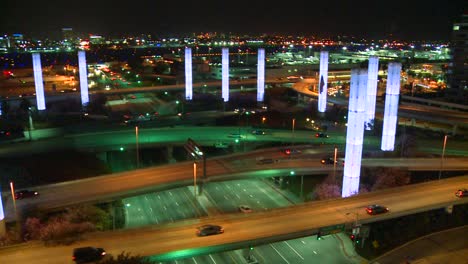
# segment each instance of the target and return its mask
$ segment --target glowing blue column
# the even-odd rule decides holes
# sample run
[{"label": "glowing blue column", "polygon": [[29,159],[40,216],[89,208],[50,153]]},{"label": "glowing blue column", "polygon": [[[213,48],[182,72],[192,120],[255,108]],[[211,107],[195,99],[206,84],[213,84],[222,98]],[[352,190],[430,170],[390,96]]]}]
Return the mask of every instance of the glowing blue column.
[{"label": "glowing blue column", "polygon": [[192,88],[192,52],[191,48],[186,47],[185,50],[185,92],[186,100],[192,100],[193,93]]},{"label": "glowing blue column", "polygon": [[359,189],[360,175],[364,130],[364,123],[366,115],[365,109],[365,105],[367,85],[367,74],[365,69],[352,69],[351,74],[351,82],[348,112],[348,119],[346,139],[345,164],[343,178],[342,197],[348,197],[358,193]]},{"label": "glowing blue column", "polygon": [[78,57],[79,71],[80,83],[81,101],[83,106],[87,105],[89,103],[88,84],[87,71],[86,56],[85,51],[78,51]]},{"label": "glowing blue column", "polygon": [[229,49],[227,48],[222,48],[222,97],[225,103],[229,101]]},{"label": "glowing blue column", "polygon": [[319,82],[318,107],[318,111],[321,112],[325,112],[326,108],[327,98],[327,92],[328,70],[328,51],[321,51],[320,56]]},{"label": "glowing blue column", "polygon": [[385,102],[384,119],[383,124],[382,137],[381,150],[386,151],[392,151],[394,148],[396,130],[398,109],[398,105],[400,89],[400,81],[401,63],[392,62],[388,64],[388,71],[386,93]]},{"label": "glowing blue column", "polygon": [[3,197],[1,192],[1,188],[0,190],[0,221],[3,221],[5,217],[3,207],[3,200],[2,202]]},{"label": "glowing blue column", "polygon": [[33,63],[33,67],[35,83],[36,98],[37,104],[37,109],[40,110],[45,110],[46,108],[45,106],[44,89],[42,74],[41,60],[40,55],[39,53],[33,53],[32,55]]},{"label": "glowing blue column", "polygon": [[374,127],[375,111],[376,99],[377,91],[378,73],[379,65],[378,67],[379,60],[377,56],[372,56],[369,58],[368,71],[367,91],[366,110],[366,119],[365,126],[366,130],[370,130]]},{"label": "glowing blue column", "polygon": [[263,102],[264,100],[265,79],[265,49],[263,48],[259,48],[258,51],[257,75],[257,102]]}]

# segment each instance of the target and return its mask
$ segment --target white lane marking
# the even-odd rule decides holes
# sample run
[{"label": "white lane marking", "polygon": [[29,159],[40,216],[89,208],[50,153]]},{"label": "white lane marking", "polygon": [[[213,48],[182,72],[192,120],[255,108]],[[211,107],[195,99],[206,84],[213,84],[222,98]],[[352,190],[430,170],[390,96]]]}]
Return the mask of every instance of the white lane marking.
[{"label": "white lane marking", "polygon": [[313,253],[316,254],[318,253],[314,250]]},{"label": "white lane marking", "polygon": [[170,195],[173,196],[172,192],[169,192]]},{"label": "white lane marking", "polygon": [[286,241],[284,241],[284,243],[285,243],[300,257],[303,261],[304,259],[290,244]]},{"label": "white lane marking", "polygon": [[227,196],[225,196],[223,197],[227,200],[229,200]]},{"label": "white lane marking", "polygon": [[245,189],[242,190],[245,192],[247,192],[247,190]]},{"label": "white lane marking", "polygon": [[177,201],[176,204],[178,206],[180,206]]},{"label": "white lane marking", "polygon": [[270,245],[278,254],[286,263],[291,264],[283,257],[285,256],[282,256],[280,252],[271,244]]},{"label": "white lane marking", "polygon": [[216,262],[212,256],[211,255],[210,253],[209,256],[213,262],[214,263],[216,264]]},{"label": "white lane marking", "polygon": [[302,240],[300,241],[304,244],[306,244],[306,242]]},{"label": "white lane marking", "polygon": [[194,257],[192,257],[192,258],[194,262],[194,263],[198,264]]}]

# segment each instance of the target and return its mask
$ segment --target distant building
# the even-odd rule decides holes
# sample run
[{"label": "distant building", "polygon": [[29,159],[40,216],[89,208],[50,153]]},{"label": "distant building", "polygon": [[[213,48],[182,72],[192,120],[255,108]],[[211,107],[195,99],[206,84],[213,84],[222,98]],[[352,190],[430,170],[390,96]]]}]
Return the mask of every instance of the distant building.
[{"label": "distant building", "polygon": [[98,45],[101,44],[105,44],[105,40],[102,36],[98,35],[94,35],[92,33],[89,37],[89,42],[92,44]]},{"label": "distant building", "polygon": [[468,10],[463,15],[460,20],[454,23],[453,28],[451,47],[452,53],[452,60],[449,65],[448,74],[448,89],[447,91],[449,96],[454,96],[459,97],[463,95],[464,91],[468,90],[467,84],[468,78]]},{"label": "distant building", "polygon": [[64,41],[73,42],[75,39],[75,33],[74,33],[72,28],[62,28],[62,40]]}]

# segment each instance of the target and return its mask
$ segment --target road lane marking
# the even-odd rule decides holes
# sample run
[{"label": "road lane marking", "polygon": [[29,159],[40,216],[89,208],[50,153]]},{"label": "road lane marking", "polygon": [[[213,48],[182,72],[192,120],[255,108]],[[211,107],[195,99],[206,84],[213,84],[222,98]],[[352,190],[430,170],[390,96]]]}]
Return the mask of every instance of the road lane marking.
[{"label": "road lane marking", "polygon": [[195,264],[198,264],[194,257],[192,257],[193,260]]},{"label": "road lane marking", "polygon": [[209,256],[213,262],[214,263],[216,264],[216,262],[210,253]]},{"label": "road lane marking", "polygon": [[283,242],[285,243],[299,256],[302,260],[306,260],[290,245],[287,241],[286,241]]},{"label": "road lane marking", "polygon": [[314,250],[313,253],[316,254],[318,253]]},{"label": "road lane marking", "polygon": [[306,242],[302,240],[300,241],[304,244],[306,244]]},{"label": "road lane marking", "polygon": [[285,257],[284,259],[284,255],[283,257],[280,252],[271,244],[270,245],[278,254],[286,263],[290,264]]}]

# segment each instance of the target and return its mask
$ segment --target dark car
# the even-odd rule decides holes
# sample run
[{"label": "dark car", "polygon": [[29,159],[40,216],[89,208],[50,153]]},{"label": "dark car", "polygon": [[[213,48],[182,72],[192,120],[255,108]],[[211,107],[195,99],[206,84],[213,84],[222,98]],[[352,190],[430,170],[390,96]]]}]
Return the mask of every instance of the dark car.
[{"label": "dark car", "polygon": [[462,197],[468,197],[468,189],[459,189],[455,194],[456,196],[461,198]]},{"label": "dark car", "polygon": [[301,152],[302,151],[298,149],[286,148],[281,150],[284,154],[289,155],[300,154]]},{"label": "dark car", "polygon": [[103,248],[89,247],[82,247],[80,248],[76,248],[74,249],[72,258],[77,264],[84,263],[89,263],[99,261],[107,254]]},{"label": "dark car", "polygon": [[221,226],[217,225],[204,225],[199,227],[198,226],[197,235],[200,236],[207,236],[211,235],[220,234],[224,233],[224,229]]},{"label": "dark car", "polygon": [[315,137],[320,138],[326,138],[330,137],[326,134],[321,132],[318,133],[317,134],[316,132]]},{"label": "dark car", "polygon": [[16,200],[21,199],[27,198],[34,197],[38,196],[40,194],[36,191],[26,190],[22,190],[20,191],[16,191],[15,194],[15,198]]},{"label": "dark car", "polygon": [[256,161],[256,163],[260,165],[265,164],[272,164],[278,162],[278,161],[271,158],[263,158]]},{"label": "dark car", "polygon": [[370,205],[366,207],[366,212],[371,215],[375,215],[388,212],[389,210],[388,208],[381,205],[375,204],[374,205]]},{"label": "dark car", "polygon": [[322,164],[334,164],[335,162],[334,158],[330,157],[325,157],[327,158],[323,158],[321,161]]},{"label": "dark car", "polygon": [[262,130],[252,130],[251,133],[255,135],[266,135],[266,131]]}]

